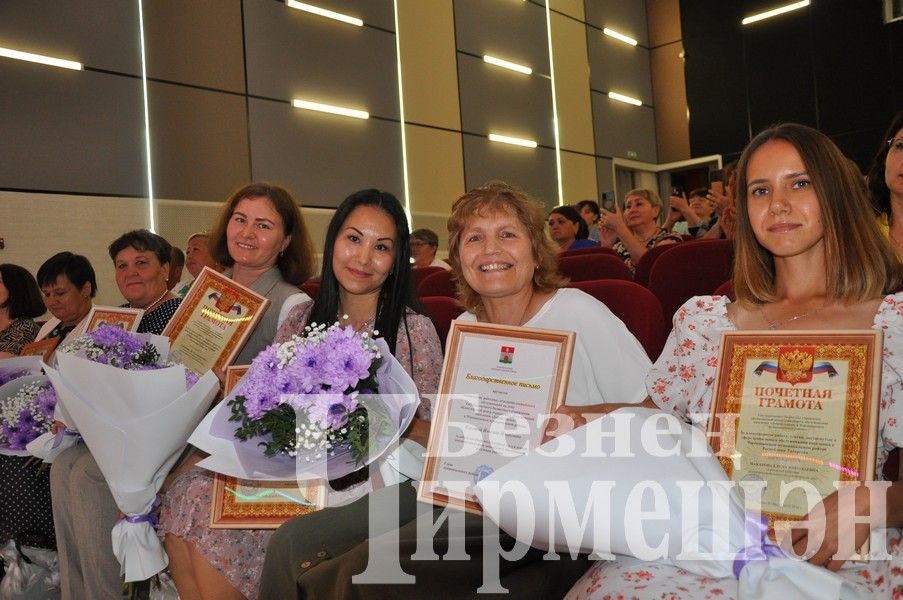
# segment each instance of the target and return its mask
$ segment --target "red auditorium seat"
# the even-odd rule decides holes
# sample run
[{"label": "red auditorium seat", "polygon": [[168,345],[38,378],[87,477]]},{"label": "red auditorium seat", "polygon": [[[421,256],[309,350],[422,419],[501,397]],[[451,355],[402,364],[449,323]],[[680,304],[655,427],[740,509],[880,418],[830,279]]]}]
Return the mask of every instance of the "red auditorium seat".
[{"label": "red auditorium seat", "polygon": [[580,289],[601,301],[620,319],[624,322],[628,329],[637,339],[646,351],[651,360],[655,361],[661,352],[669,332],[669,324],[665,321],[659,301],[649,290],[631,281],[610,279],[606,280],[583,281],[571,283],[570,287]]},{"label": "red auditorium seat", "polygon": [[438,266],[429,266],[425,267],[419,267],[411,269],[412,278],[415,289],[425,277],[434,273],[446,270]]},{"label": "red auditorium seat", "polygon": [[577,256],[589,254],[609,254],[617,256],[617,253],[612,249],[608,247],[596,246],[598,247],[583,248],[564,251],[559,254],[559,257],[570,256]]},{"label": "red auditorium seat", "polygon": [[635,271],[633,275],[633,281],[644,286],[648,286],[649,278],[651,272],[652,266],[661,254],[676,247],[681,244],[667,244],[658,246],[648,249],[638,262],[635,262]]},{"label": "red auditorium seat", "polygon": [[445,347],[447,335],[450,328],[451,321],[460,315],[464,310],[456,299],[445,296],[428,296],[419,298],[427,315],[432,321],[442,344],[443,352]]},{"label": "red auditorium seat", "polygon": [[451,272],[443,269],[439,272],[432,273],[423,278],[417,286],[417,292],[420,297],[431,296],[445,296],[453,298],[456,296],[455,287]]},{"label": "red auditorium seat", "polygon": [[728,280],[718,286],[713,293],[713,295],[726,295],[733,301],[735,298],[733,290],[733,284],[732,280]]},{"label": "red auditorium seat", "polygon": [[603,279],[618,279],[631,280],[632,276],[627,266],[618,256],[600,253],[593,253],[579,256],[559,256],[558,264],[560,272],[574,282]]},{"label": "red auditorium seat", "polygon": [[319,279],[311,279],[301,283],[298,287],[309,296],[313,299],[317,299],[316,298],[320,285]]},{"label": "red auditorium seat", "polygon": [[648,287],[660,301],[665,319],[670,321],[674,313],[685,301],[694,296],[712,294],[721,284],[730,279],[734,254],[733,243],[729,240],[700,240],[692,243],[675,245],[657,259],[653,265],[649,279]]}]

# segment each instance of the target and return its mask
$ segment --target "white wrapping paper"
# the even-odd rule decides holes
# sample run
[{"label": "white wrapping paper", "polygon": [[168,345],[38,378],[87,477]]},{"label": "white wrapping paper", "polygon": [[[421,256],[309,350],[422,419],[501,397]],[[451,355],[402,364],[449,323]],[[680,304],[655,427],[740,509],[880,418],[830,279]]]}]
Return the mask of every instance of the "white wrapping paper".
[{"label": "white wrapping paper", "polygon": [[[181,452],[189,435],[203,416],[218,389],[218,379],[209,371],[188,391],[184,367],[178,366],[146,371],[127,371],[64,353],[58,353],[57,369],[45,368],[71,426],[79,431],[102,472],[121,511],[128,516],[146,515],[151,511],[163,480]],[[114,527],[111,535],[114,552],[121,565],[126,582],[144,580],[164,569],[168,559],[150,523],[121,520]]]},{"label": "white wrapping paper", "polygon": [[[699,575],[717,578],[733,577],[734,560],[740,551],[756,542],[745,537],[746,513],[737,488],[729,486],[724,471],[712,453],[703,432],[660,411],[635,407],[621,409],[548,443],[502,467],[474,487],[487,517],[519,541],[543,549],[589,553],[605,559],[620,555],[667,562]],[[839,575],[797,559],[770,557],[747,563],[738,577],[738,597],[751,599],[798,598],[858,598],[857,593]],[[654,441],[647,417],[661,415]],[[705,490],[688,501],[683,494],[695,484]],[[542,455],[562,447],[569,450],[556,457]],[[610,437],[617,424],[619,438]],[[669,457],[659,450],[672,451]]]}]

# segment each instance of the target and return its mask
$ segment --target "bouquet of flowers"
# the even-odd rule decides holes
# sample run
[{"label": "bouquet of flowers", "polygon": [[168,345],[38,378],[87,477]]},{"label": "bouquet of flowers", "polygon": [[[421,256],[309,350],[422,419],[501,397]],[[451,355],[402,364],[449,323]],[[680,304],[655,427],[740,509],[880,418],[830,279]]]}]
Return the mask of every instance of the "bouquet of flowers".
[{"label": "bouquet of flowers", "polygon": [[379,458],[410,424],[418,401],[415,385],[388,350],[384,341],[336,324],[329,326],[312,324],[302,334],[284,343],[272,345],[260,352],[233,393],[199,425],[189,442],[210,454],[198,466],[243,479],[276,480],[322,478],[337,478],[352,472]]},{"label": "bouquet of flowers", "polygon": [[165,568],[168,560],[150,523],[157,493],[166,475],[179,456],[190,433],[201,419],[220,386],[212,371],[199,378],[181,366],[168,362],[169,342],[165,337],[130,333],[115,327],[102,327],[71,342],[57,350],[57,368],[44,367],[57,393],[59,411],[67,425],[78,430],[103,474],[119,508],[125,516],[112,529],[113,550],[122,566],[126,582],[144,580]]},{"label": "bouquet of flowers", "polygon": [[13,451],[17,454],[28,455],[24,451],[27,443],[48,431],[53,421],[54,410],[56,405],[56,395],[47,377],[39,375],[31,375],[17,378],[0,386],[0,448]]}]

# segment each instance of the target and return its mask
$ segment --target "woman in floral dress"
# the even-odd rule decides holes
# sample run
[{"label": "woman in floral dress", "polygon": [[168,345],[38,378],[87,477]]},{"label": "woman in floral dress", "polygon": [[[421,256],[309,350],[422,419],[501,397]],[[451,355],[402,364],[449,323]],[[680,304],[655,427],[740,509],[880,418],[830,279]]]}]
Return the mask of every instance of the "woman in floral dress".
[{"label": "woman in floral dress", "polygon": [[[876,472],[880,478],[888,453],[903,444],[903,294],[890,293],[900,285],[900,264],[875,223],[862,182],[850,174],[842,154],[825,135],[804,126],[788,124],[764,131],[751,142],[740,159],[738,220],[734,272],[735,302],[724,296],[692,298],[677,312],[668,344],[646,380],[651,403],[688,421],[690,413],[709,413],[719,354],[721,332],[737,330],[803,330],[878,329],[884,337]],[[739,591],[736,578],[715,579],[696,575],[673,565],[620,557],[615,561],[597,562],[572,589],[568,598],[736,598]],[[808,562],[835,571],[860,597],[895,598],[903,594],[903,553],[899,545],[903,523],[903,483],[893,482],[887,492],[887,547],[892,559],[855,564],[833,559],[839,540],[855,536],[856,548],[866,539],[868,527],[854,528],[849,519],[838,519],[837,493],[822,499],[825,512],[824,541]],[[857,515],[868,514],[868,487],[860,486],[854,491]],[[794,530],[794,550],[800,554],[808,542],[803,530]]]}]

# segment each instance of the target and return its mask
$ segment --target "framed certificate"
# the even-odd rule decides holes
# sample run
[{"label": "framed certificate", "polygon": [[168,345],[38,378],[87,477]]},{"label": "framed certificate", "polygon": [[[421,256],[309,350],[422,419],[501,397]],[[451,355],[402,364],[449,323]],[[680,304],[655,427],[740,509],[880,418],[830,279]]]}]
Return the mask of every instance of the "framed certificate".
[{"label": "framed certificate", "polygon": [[206,266],[198,276],[179,308],[162,333],[170,338],[172,349],[178,349],[183,365],[198,373],[203,373],[211,369],[223,369],[233,361],[240,351],[270,303],[268,299],[237,283]]},{"label": "framed certificate", "polygon": [[576,333],[570,332],[456,321],[451,325],[436,405],[434,409],[428,448],[418,495],[419,500],[439,505],[450,505],[480,514],[481,509],[471,486],[512,459],[540,443],[545,423],[544,415],[552,413],[565,400]]},{"label": "framed certificate", "polygon": [[[882,332],[864,331],[725,332],[722,338],[721,355],[715,384],[709,428],[711,444],[731,481],[765,481],[765,487],[761,499],[761,512],[767,516],[771,533],[780,537],[794,522],[807,515],[811,508],[802,485],[814,487],[822,498],[834,492],[836,481],[868,481],[874,478],[882,351]],[[781,483],[791,490],[781,499]]]},{"label": "framed certificate", "polygon": [[[275,529],[288,519],[325,508],[327,500],[327,488],[324,480],[268,482],[245,480],[214,473],[213,498],[210,524],[211,528],[254,529]],[[230,393],[250,367],[249,365],[227,367],[224,386],[225,394]]]},{"label": "framed certificate", "polygon": [[134,332],[136,331],[144,314],[144,310],[137,308],[98,306],[94,306],[91,310],[87,318],[87,324],[84,332],[87,333],[95,331],[100,327],[104,325],[118,326],[127,331]]},{"label": "framed certificate", "polygon": [[61,337],[53,337],[30,343],[23,346],[18,356],[41,356],[44,363],[49,363],[50,359],[61,340]]}]

